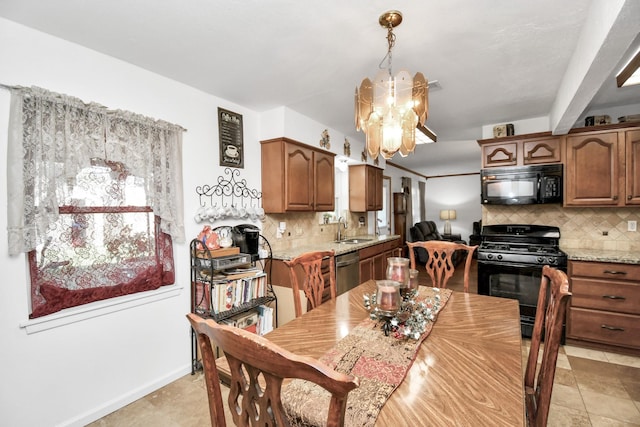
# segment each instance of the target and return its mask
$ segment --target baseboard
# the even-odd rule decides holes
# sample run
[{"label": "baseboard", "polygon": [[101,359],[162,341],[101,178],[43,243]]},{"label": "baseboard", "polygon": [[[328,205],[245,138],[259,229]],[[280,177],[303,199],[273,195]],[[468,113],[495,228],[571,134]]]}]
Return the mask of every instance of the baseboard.
[{"label": "baseboard", "polygon": [[190,364],[186,364],[185,366],[178,369],[155,381],[133,390],[128,393],[110,401],[106,402],[102,405],[77,416],[60,423],[56,426],[63,427],[82,427],[103,417],[133,402],[192,372]]}]

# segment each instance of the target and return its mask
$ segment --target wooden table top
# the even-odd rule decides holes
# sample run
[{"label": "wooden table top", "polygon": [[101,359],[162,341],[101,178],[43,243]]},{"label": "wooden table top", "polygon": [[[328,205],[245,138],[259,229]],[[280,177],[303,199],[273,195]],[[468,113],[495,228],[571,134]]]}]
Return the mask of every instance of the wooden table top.
[{"label": "wooden table top", "polygon": [[[376,426],[422,425],[441,426],[524,426],[525,416],[519,309],[517,300],[454,292],[440,313],[431,333],[423,343],[412,366],[403,382],[388,399],[377,418]],[[375,292],[375,281],[368,281],[273,331],[264,337],[292,352],[318,358],[330,349],[369,314],[363,305],[363,294]],[[223,357],[217,360],[220,373],[228,374],[228,367]]]}]

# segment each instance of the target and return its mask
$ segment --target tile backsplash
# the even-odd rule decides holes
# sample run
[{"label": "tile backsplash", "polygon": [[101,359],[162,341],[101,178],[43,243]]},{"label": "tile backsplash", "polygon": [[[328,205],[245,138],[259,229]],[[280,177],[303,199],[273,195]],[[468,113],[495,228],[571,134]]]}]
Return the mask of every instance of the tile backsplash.
[{"label": "tile backsplash", "polygon": [[[564,208],[559,205],[550,204],[546,205],[519,205],[515,206],[497,205],[483,205],[482,210],[483,225],[498,224],[533,224],[558,226],[561,231],[561,239],[560,243],[562,248],[613,250],[632,252],[640,251],[640,228],[635,232],[627,231],[627,221],[632,220],[640,224],[640,208]],[[316,242],[329,242],[335,240],[338,224],[320,224],[321,213],[307,212],[281,214],[268,214],[262,225],[262,233],[269,241],[273,250],[286,250]],[[350,212],[348,220],[348,228],[342,232],[344,236],[353,236],[367,234],[367,225],[358,227],[358,218],[363,214]],[[281,221],[286,222],[286,229],[281,238],[277,238],[277,229]]]},{"label": "tile backsplash", "polygon": [[560,248],[615,250],[630,252],[640,251],[640,230],[635,232],[627,231],[627,221],[635,221],[640,225],[640,208],[564,208],[560,205],[551,204],[545,205],[492,206],[486,204],[482,208],[483,225],[500,224],[532,224],[558,226],[561,232]]},{"label": "tile backsplash", "polygon": [[[315,212],[302,212],[298,213],[276,214],[268,214],[262,225],[262,233],[269,242],[273,251],[290,249],[300,246],[304,246],[310,243],[325,242],[330,242],[335,240],[337,233],[338,223],[324,224],[319,224],[323,213]],[[342,229],[343,236],[353,236],[367,234],[367,228],[366,219],[367,215],[350,212],[347,219],[348,229]],[[277,230],[281,221],[286,222],[286,229],[281,238],[277,238]],[[365,219],[365,226],[359,227],[358,222],[358,218],[364,215]]]}]

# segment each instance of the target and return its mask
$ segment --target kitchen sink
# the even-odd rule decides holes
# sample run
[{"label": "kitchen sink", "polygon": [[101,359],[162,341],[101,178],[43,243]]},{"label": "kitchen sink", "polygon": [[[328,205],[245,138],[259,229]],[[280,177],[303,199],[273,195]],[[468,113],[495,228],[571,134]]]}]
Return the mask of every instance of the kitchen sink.
[{"label": "kitchen sink", "polygon": [[355,244],[367,242],[371,241],[373,239],[361,238],[348,238],[350,239],[345,239],[337,241],[335,241],[335,243],[348,244]]}]

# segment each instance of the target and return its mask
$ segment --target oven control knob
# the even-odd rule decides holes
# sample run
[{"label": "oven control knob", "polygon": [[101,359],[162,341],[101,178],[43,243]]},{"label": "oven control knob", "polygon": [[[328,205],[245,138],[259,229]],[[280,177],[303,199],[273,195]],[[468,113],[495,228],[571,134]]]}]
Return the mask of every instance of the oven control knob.
[{"label": "oven control knob", "polygon": [[493,254],[487,254],[487,259],[492,259],[493,258]]},{"label": "oven control knob", "polygon": [[538,263],[542,263],[544,262],[544,258],[542,257],[538,257],[537,259]]},{"label": "oven control knob", "polygon": [[500,253],[498,256],[497,254],[497,259],[500,260],[502,260],[503,257]]},{"label": "oven control knob", "polygon": [[557,263],[557,259],[555,257],[552,257],[548,258],[548,263],[551,264],[555,264]]}]

